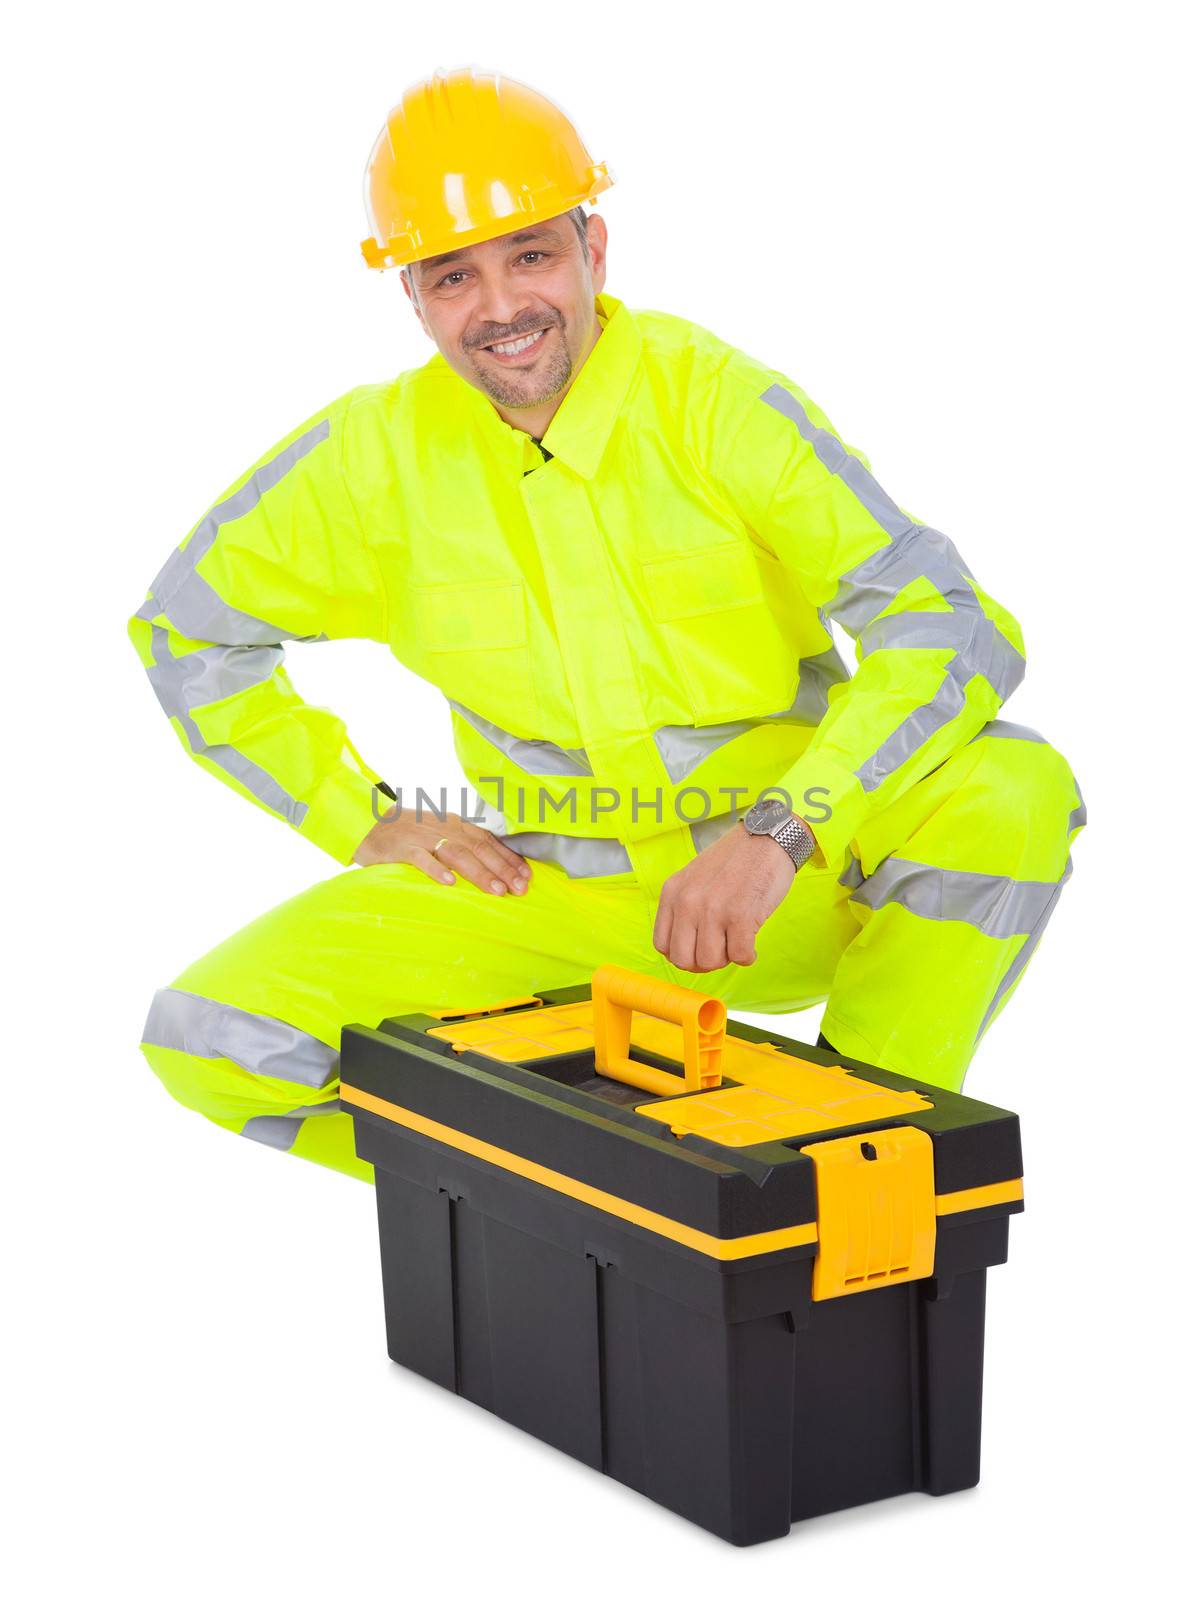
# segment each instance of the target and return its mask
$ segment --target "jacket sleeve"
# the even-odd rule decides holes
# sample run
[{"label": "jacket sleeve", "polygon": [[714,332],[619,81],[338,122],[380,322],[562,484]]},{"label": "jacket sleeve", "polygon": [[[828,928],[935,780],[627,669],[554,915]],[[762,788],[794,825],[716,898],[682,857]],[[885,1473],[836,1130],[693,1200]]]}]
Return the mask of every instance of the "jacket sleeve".
[{"label": "jacket sleeve", "polygon": [[145,601],[129,621],[129,633],[162,707],[188,753],[201,766],[346,864],[377,818],[376,776],[356,755],[338,716],[303,702],[284,668],[284,642],[356,637],[386,639],[386,607],[381,575],[363,536],[343,470],[343,442],[352,391],[287,435],[226,491],[163,565]]},{"label": "jacket sleeve", "polygon": [[859,827],[974,737],[1021,681],[1025,668],[1023,639],[1016,620],[982,589],[949,538],[903,511],[876,482],[863,455],[845,447],[820,410],[789,379],[760,367],[763,377],[745,396],[746,418],[734,429],[720,469],[742,514],[764,547],[786,564],[823,621],[833,617],[854,640],[857,668],[849,682],[831,692],[830,705],[805,752],[778,783],[813,828],[825,862],[839,863]]}]

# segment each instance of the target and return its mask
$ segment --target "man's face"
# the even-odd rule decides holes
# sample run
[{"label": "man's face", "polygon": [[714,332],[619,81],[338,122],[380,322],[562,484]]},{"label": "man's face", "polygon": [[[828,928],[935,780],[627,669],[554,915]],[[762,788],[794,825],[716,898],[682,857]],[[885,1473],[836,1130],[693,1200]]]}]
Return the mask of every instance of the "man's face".
[{"label": "man's face", "polygon": [[[573,221],[566,215],[528,226],[490,241],[413,264],[403,283],[424,328],[450,366],[464,379],[487,395],[501,412],[527,413],[562,395],[598,337],[593,298],[605,286],[605,222],[597,216],[588,217],[588,250],[582,243]],[[492,346],[519,342],[534,334],[533,343],[515,352],[496,351]]]}]

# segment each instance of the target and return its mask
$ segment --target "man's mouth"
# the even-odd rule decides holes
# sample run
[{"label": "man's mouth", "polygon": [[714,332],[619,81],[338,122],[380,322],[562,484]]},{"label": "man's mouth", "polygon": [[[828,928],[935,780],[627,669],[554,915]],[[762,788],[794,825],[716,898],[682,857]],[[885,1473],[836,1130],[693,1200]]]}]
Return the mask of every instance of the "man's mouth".
[{"label": "man's mouth", "polygon": [[525,356],[527,352],[534,351],[549,329],[540,329],[515,339],[481,347],[487,352],[503,362],[511,362]]}]

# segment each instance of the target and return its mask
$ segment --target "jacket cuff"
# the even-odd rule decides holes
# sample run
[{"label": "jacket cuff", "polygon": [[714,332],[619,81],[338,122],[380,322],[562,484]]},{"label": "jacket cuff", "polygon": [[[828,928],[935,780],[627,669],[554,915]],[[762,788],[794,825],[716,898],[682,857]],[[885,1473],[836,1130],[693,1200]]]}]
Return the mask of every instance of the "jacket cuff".
[{"label": "jacket cuff", "polygon": [[326,777],[308,804],[308,811],[297,831],[344,865],[351,865],[355,851],[391,803],[368,778],[345,765],[339,765]]},{"label": "jacket cuff", "polygon": [[817,753],[804,755],[768,792],[782,791],[789,796],[792,810],[806,820],[813,832],[817,847],[813,859],[820,866],[838,866],[846,854],[849,844],[868,816],[869,798],[855,774]]}]

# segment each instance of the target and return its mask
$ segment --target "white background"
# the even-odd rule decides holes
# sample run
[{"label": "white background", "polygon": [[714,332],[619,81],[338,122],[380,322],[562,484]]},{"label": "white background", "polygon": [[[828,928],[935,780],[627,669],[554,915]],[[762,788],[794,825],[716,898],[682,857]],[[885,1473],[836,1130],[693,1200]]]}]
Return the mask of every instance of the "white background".
[{"label": "white background", "polygon": [[[1188,869],[1190,491],[1190,52],[1172,6],[758,4],[264,4],[57,6],[6,27],[4,628],[7,880],[6,1378],[16,1594],[271,1594],[710,1591],[1002,1595],[1041,1582],[1089,1593],[1172,1584],[1185,1530],[1175,1494],[1191,1436],[1178,1411],[1189,1367],[1190,1184]],[[1022,1113],[1029,1210],[1013,1222],[1011,1263],[990,1274],[984,1482],[941,1502],[914,1496],[801,1525],[786,1541],[740,1553],[386,1361],[371,1189],[213,1129],[168,1099],[135,1050],[150,992],[246,919],[333,869],[329,860],[185,761],[123,632],[163,559],[225,486],[297,422],[352,385],[383,379],[431,355],[394,274],[370,274],[360,261],[362,168],[384,115],[413,78],[463,63],[508,72],[556,98],[618,180],[599,205],[610,229],[609,290],[630,304],[687,315],[783,370],[812,394],[893,494],[953,537],[978,576],[1024,623],[1030,667],[1008,715],[1041,728],[1073,761],[1092,815],[1068,887],[1027,979],[975,1062],[967,1090]],[[387,773],[454,774],[441,699],[368,644],[289,652],[302,691],[341,710],[365,755]],[[815,1037],[815,1014],[787,1019],[794,1035]]]}]

